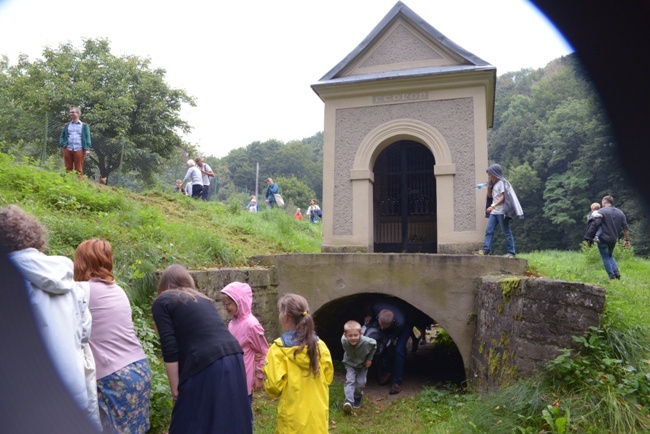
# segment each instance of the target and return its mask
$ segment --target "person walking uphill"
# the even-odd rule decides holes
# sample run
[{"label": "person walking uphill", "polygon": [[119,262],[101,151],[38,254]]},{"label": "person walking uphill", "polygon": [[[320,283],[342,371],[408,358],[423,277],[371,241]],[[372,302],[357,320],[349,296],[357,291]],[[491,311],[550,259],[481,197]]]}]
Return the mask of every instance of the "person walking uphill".
[{"label": "person walking uphill", "polygon": [[85,158],[90,154],[91,145],[91,136],[88,124],[80,121],[80,109],[77,107],[71,107],[69,111],[70,122],[66,123],[60,134],[59,143],[62,148],[62,152],[66,171],[70,171],[74,170],[83,174],[83,166]]},{"label": "person walking uphill", "polygon": [[614,201],[613,197],[608,195],[602,198],[602,208],[598,211],[602,216],[599,223],[598,220],[592,238],[599,227],[602,231],[599,237],[598,249],[602,259],[604,267],[608,275],[610,280],[616,279],[620,279],[621,275],[616,261],[613,256],[613,252],[620,234],[622,230],[624,237],[624,248],[630,247],[630,239],[629,230],[625,214],[620,210],[614,206]]},{"label": "person walking uphill", "polygon": [[276,201],[275,194],[279,194],[280,192],[279,188],[277,184],[273,182],[272,178],[267,178],[267,190],[265,195],[265,199],[269,207],[273,208],[278,205]]},{"label": "person walking uphill", "polygon": [[204,162],[202,157],[198,157],[195,159],[196,167],[200,170],[202,178],[202,188],[201,199],[205,201],[209,200],[210,181],[210,177],[214,177],[214,173],[211,168],[208,164]]},{"label": "person walking uphill", "polygon": [[493,238],[497,225],[500,226],[506,242],[506,252],[505,257],[511,258],[515,258],[516,254],[514,238],[510,228],[510,220],[515,217],[523,218],[523,212],[513,188],[503,175],[502,169],[499,164],[492,164],[486,171],[489,177],[488,190],[488,197],[492,196],[492,203],[486,208],[486,214],[489,214],[484,240],[483,248],[477,253],[480,255],[487,255],[491,253]]},{"label": "person walking uphill", "polygon": [[188,170],[182,182],[184,183],[189,180],[188,184],[191,184],[191,198],[198,199],[202,196],[203,184],[201,172],[194,161],[195,160],[187,160],[186,166]]},{"label": "person walking uphill", "polygon": [[281,337],[275,340],[268,351],[264,368],[265,379],[264,386],[267,393],[274,398],[279,398],[275,433],[290,434],[327,434],[329,430],[329,386],[333,379],[334,370],[330,352],[326,345],[315,333],[313,319],[309,313],[309,307],[304,297],[296,294],[288,294],[279,299],[278,306],[280,323],[284,332]]}]

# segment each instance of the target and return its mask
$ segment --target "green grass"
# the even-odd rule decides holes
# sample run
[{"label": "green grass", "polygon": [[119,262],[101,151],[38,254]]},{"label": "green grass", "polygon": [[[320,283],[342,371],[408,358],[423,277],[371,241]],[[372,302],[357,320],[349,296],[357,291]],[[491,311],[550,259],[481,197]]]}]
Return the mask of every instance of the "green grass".
[{"label": "green grass", "polygon": [[[346,417],[340,409],[343,393],[340,371],[330,389],[330,429],[332,433],[561,433],[638,433],[650,431],[650,375],[649,371],[650,343],[650,261],[635,257],[630,250],[617,248],[615,252],[622,275],[621,281],[609,281],[596,248],[583,248],[580,252],[547,251],[519,254],[528,261],[528,275],[598,284],[607,290],[607,299],[601,327],[583,340],[583,350],[555,361],[552,369],[531,380],[523,381],[492,395],[479,396],[468,390],[458,390],[454,387],[428,387],[415,396],[401,396],[395,400],[366,400],[363,408]],[[149,310],[154,283],[153,272],[176,262],[195,269],[246,266],[250,256],[259,254],[320,252],[321,226],[293,220],[290,214],[277,209],[256,214],[245,212],[243,203],[206,203],[178,195],[153,192],[138,194],[81,180],[76,175],[38,169],[34,164],[16,162],[13,157],[0,153],[0,205],[17,204],[40,219],[50,233],[48,253],[72,257],[77,244],[89,237],[106,238],[114,246],[116,278],[131,296],[138,335],[146,348],[154,373],[154,396],[152,400],[152,433],[164,432],[171,408],[164,368],[158,354],[158,341],[150,326]],[[275,424],[276,401],[258,393],[254,400],[255,433],[271,433]]]}]

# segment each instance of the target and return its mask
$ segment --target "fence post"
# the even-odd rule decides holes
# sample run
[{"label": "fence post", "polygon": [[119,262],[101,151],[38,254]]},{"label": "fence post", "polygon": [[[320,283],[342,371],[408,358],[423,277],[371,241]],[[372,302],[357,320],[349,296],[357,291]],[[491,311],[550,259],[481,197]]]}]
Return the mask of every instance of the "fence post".
[{"label": "fence post", "polygon": [[44,132],[43,145],[41,159],[41,164],[44,164],[46,159],[46,152],[48,133],[48,115],[49,114],[45,113],[45,127]]}]

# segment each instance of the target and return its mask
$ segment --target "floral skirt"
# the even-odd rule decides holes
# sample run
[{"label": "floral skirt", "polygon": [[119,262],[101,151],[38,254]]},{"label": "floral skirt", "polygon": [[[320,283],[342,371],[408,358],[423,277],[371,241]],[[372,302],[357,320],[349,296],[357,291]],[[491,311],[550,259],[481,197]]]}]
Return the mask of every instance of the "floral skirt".
[{"label": "floral skirt", "polygon": [[104,432],[113,433],[146,433],[149,428],[149,411],[151,392],[151,373],[147,359],[143,359],[124,367],[109,375],[97,380],[98,400],[101,420]]}]

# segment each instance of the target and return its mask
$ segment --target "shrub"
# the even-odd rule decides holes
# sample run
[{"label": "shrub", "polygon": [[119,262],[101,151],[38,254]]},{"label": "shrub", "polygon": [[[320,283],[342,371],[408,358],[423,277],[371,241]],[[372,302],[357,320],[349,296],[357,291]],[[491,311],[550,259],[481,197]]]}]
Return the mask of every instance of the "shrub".
[{"label": "shrub", "polygon": [[[564,393],[577,394],[583,397],[583,405],[579,410],[582,422],[588,427],[606,426],[617,432],[631,433],[650,428],[647,409],[650,402],[650,370],[645,360],[637,359],[630,360],[629,356],[635,357],[642,353],[646,355],[650,352],[647,346],[642,350],[619,345],[627,340],[622,336],[628,332],[618,332],[605,328],[592,328],[586,336],[573,338],[580,345],[580,349],[576,351],[565,349],[561,355],[548,364],[549,380],[552,386]],[[635,342],[639,342],[638,335]]]}]

